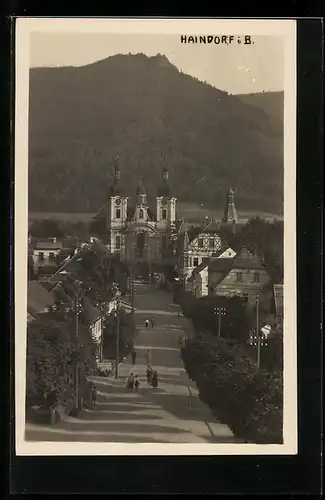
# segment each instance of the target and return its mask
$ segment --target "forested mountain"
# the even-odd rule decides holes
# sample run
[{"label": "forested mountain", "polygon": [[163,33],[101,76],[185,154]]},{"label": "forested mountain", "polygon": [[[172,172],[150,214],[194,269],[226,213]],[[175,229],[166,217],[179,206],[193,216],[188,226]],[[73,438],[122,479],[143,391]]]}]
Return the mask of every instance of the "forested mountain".
[{"label": "forested mountain", "polygon": [[37,68],[30,70],[29,149],[29,207],[31,211],[93,212],[98,210],[106,195],[111,178],[114,161],[118,156],[121,170],[121,181],[128,195],[133,195],[140,175],[144,178],[150,196],[156,196],[156,186],[160,179],[162,166],[169,165],[171,188],[179,200],[210,203],[217,208],[223,208],[226,191],[230,184],[235,189],[237,207],[280,213],[282,209],[283,169],[283,146],[282,129],[267,112],[260,108],[244,102],[237,96],[232,96],[181,72],[163,56],[148,57],[142,54],[134,55],[118,55],[83,67]]},{"label": "forested mountain", "polygon": [[284,119],[284,92],[279,91],[277,92],[265,92],[249,94],[238,95],[239,98],[245,103],[252,105],[261,109],[266,112],[270,119],[275,129],[279,131],[282,135]]}]

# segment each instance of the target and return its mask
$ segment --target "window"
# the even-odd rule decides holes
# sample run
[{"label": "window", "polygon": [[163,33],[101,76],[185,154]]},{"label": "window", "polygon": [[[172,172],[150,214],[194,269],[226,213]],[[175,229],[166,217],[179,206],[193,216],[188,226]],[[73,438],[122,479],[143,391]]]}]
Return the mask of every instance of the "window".
[{"label": "window", "polygon": [[164,209],[162,211],[162,219],[165,220],[167,219],[167,211],[168,210]]},{"label": "window", "polygon": [[215,244],[215,243],[214,239],[210,239],[209,242],[209,244],[210,248],[214,248]]},{"label": "window", "polygon": [[54,252],[50,252],[49,255],[49,262],[54,262],[55,260],[55,256]]},{"label": "window", "polygon": [[140,209],[139,212],[139,218],[142,219],[143,219],[144,216],[143,209]]},{"label": "window", "polygon": [[256,273],[255,271],[253,281],[257,283],[261,282],[260,281],[260,275],[257,271]]},{"label": "window", "polygon": [[44,261],[44,252],[39,252],[38,259],[40,262]]},{"label": "window", "polygon": [[199,259],[196,257],[194,257],[193,260],[193,266],[196,267],[199,265]]},{"label": "window", "polygon": [[198,243],[199,248],[203,248],[203,239],[201,238],[199,238]]},{"label": "window", "polygon": [[249,294],[245,293],[243,295],[243,300],[244,302],[248,302],[248,295]]},{"label": "window", "polygon": [[121,216],[121,212],[119,208],[117,209],[116,210],[116,217],[118,220]]},{"label": "window", "polygon": [[241,272],[237,272],[236,275],[236,280],[239,281],[243,281],[243,273]]},{"label": "window", "polygon": [[119,250],[120,250],[121,244],[121,238],[120,236],[116,236],[116,249]]}]

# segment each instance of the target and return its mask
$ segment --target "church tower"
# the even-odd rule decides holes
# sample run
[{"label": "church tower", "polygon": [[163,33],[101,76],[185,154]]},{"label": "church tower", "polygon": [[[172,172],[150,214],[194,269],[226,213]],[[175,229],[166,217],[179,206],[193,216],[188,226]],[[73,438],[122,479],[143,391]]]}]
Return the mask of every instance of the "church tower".
[{"label": "church tower", "polygon": [[234,196],[234,192],[230,186],[227,194],[224,212],[222,223],[224,225],[232,225],[234,229],[236,223],[238,222],[237,212],[235,206]]},{"label": "church tower", "polygon": [[157,203],[157,228],[160,230],[166,230],[175,227],[176,215],[176,204],[177,198],[171,196],[170,192],[169,181],[169,176],[167,167],[164,167],[162,174],[162,177],[160,185],[158,189],[158,195],[156,199]]},{"label": "church tower", "polygon": [[109,190],[108,202],[107,219],[106,227],[108,232],[108,247],[111,253],[118,253],[123,255],[125,251],[125,236],[123,232],[125,228],[127,219],[127,209],[128,199],[123,193],[120,183],[120,170],[118,165],[116,162],[114,169],[114,178]]}]

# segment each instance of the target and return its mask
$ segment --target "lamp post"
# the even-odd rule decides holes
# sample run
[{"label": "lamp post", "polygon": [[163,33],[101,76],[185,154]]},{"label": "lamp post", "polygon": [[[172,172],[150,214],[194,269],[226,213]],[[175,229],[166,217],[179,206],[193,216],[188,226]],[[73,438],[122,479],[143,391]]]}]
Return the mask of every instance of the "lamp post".
[{"label": "lamp post", "polygon": [[227,314],[227,310],[228,309],[219,307],[213,309],[213,314],[218,318],[217,327],[218,335],[218,339],[221,339],[221,317],[226,315]]},{"label": "lamp post", "polygon": [[119,361],[120,355],[119,350],[120,330],[120,298],[121,294],[119,290],[116,293],[116,361],[115,374],[115,378],[118,379],[119,373],[118,369],[119,365]]},{"label": "lamp post", "polygon": [[259,297],[257,293],[256,298],[256,328],[250,330],[249,339],[249,345],[256,346],[257,351],[256,354],[256,359],[257,369],[261,368],[260,367],[261,357],[261,347],[267,345],[267,333],[269,333],[268,329],[264,331],[260,329],[259,322]]}]

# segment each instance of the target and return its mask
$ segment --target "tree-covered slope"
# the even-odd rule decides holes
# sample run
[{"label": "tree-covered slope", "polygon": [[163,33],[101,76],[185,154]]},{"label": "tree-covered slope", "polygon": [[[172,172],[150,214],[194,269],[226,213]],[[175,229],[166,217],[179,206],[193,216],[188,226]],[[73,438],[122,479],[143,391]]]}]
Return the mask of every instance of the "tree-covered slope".
[{"label": "tree-covered slope", "polygon": [[282,208],[283,141],[281,132],[267,112],[178,71],[164,56],[150,57],[139,55],[119,55],[82,67],[40,68],[30,69],[29,150],[29,205],[31,211],[65,211],[90,212],[97,211],[105,198],[111,177],[114,159],[118,156],[121,169],[121,181],[128,195],[133,195],[139,176],[143,175],[150,196],[155,196],[163,165],[168,164],[170,172],[170,183],[175,194],[181,200],[210,203],[222,209],[227,188],[231,184],[235,190],[237,205],[243,208],[279,212]]}]

